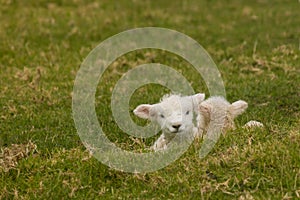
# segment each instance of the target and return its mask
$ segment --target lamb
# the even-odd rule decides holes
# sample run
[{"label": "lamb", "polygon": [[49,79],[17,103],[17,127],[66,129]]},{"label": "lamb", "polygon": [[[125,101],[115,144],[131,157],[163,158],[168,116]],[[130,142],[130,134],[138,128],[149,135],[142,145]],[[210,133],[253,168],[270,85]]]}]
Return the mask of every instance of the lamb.
[{"label": "lamb", "polygon": [[140,105],[133,111],[135,115],[141,118],[148,119],[159,124],[162,130],[162,134],[156,141],[152,147],[151,147],[154,151],[165,150],[170,142],[177,134],[188,135],[196,133],[197,129],[193,123],[194,114],[197,110],[198,105],[204,100],[206,94],[200,93],[194,95],[188,96],[182,96],[173,94],[171,95],[166,95],[161,99],[160,103],[155,104],[151,105],[149,104],[144,104]]},{"label": "lamb", "polygon": [[[219,132],[225,133],[227,130],[235,128],[234,119],[241,114],[246,110],[248,106],[247,102],[240,100],[235,102],[231,104],[223,97],[219,96],[213,96],[200,103],[198,107],[199,114],[197,118],[197,126],[198,130],[194,137],[201,137],[205,133],[207,133],[209,138],[214,136],[210,134],[216,134]],[[210,133],[207,132],[210,127]]]}]

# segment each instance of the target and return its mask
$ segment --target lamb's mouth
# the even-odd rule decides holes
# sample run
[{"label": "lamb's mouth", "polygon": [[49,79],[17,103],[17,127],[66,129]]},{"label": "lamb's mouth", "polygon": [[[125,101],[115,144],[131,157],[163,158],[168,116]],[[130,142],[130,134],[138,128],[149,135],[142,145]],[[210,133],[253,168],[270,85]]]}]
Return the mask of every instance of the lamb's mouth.
[{"label": "lamb's mouth", "polygon": [[182,130],[176,130],[174,131],[170,131],[170,132],[175,134],[178,133],[182,132]]}]

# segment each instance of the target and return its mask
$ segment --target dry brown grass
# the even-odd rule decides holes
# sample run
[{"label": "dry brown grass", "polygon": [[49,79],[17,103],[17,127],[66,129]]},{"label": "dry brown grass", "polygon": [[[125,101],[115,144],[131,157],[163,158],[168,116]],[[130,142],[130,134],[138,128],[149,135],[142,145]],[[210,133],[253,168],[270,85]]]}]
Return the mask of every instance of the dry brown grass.
[{"label": "dry brown grass", "polygon": [[8,172],[11,169],[16,167],[19,161],[26,158],[37,151],[37,145],[36,145],[30,141],[28,143],[24,144],[13,144],[9,147],[1,148],[0,159],[0,171]]}]

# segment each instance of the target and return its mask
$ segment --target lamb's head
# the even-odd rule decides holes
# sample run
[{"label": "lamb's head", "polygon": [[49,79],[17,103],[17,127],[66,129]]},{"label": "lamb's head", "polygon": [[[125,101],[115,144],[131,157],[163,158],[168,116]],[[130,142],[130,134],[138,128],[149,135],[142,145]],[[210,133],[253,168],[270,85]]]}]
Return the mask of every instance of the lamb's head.
[{"label": "lamb's head", "polygon": [[151,104],[143,104],[138,106],[134,111],[135,115],[141,118],[148,119],[154,122],[156,122],[160,125],[162,130],[166,133],[177,133],[186,131],[190,131],[194,127],[193,122],[193,118],[194,114],[197,110],[197,105],[205,99],[205,94],[199,93],[194,95],[188,96],[172,95],[168,95],[163,97],[160,103],[149,105]]},{"label": "lamb's head", "polygon": [[204,101],[199,104],[199,114],[200,112],[198,119],[198,128],[202,129],[205,131],[207,128],[208,124],[212,121],[218,124],[224,124],[223,128],[223,132],[224,131],[230,128],[234,128],[234,120],[237,116],[241,114],[246,110],[248,106],[247,102],[241,100],[234,102],[231,105],[225,98],[218,96],[213,96],[215,97],[211,97]]}]

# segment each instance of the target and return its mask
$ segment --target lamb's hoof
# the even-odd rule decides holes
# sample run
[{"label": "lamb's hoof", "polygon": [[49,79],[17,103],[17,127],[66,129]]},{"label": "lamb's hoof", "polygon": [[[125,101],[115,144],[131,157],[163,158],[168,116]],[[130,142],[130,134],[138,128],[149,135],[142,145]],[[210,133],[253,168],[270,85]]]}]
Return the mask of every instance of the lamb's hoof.
[{"label": "lamb's hoof", "polygon": [[264,127],[263,123],[256,121],[252,120],[248,122],[243,126],[243,128],[247,128],[248,129],[256,127],[263,128]]},{"label": "lamb's hoof", "polygon": [[167,145],[154,145],[149,148],[155,152],[159,151],[163,151],[167,149]]}]

